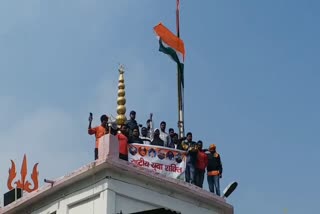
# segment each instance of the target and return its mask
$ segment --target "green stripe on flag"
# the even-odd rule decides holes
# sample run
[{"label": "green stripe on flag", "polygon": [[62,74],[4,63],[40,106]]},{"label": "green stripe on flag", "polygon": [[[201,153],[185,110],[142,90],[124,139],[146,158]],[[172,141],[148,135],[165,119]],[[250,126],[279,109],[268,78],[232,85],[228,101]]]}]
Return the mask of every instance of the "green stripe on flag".
[{"label": "green stripe on flag", "polygon": [[180,74],[181,74],[181,83],[184,88],[184,64],[180,62],[179,58],[176,51],[173,48],[169,47],[165,47],[163,44],[161,39],[159,39],[159,51],[164,53],[170,56],[172,60],[176,62],[178,66]]}]

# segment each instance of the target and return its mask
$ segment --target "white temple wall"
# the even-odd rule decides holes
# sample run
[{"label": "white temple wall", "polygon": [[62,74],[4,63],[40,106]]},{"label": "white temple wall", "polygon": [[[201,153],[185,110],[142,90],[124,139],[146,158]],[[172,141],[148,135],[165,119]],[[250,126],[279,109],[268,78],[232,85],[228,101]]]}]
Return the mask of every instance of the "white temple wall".
[{"label": "white temple wall", "polygon": [[[137,180],[133,182],[134,178],[132,177],[124,178],[122,173],[112,173],[108,172],[108,177],[94,184],[92,184],[94,180],[86,180],[73,185],[70,189],[61,190],[43,202],[42,206],[37,205],[31,213],[34,214],[116,214],[122,212],[123,214],[127,214],[140,211],[165,207],[182,213],[183,214],[192,214],[196,213],[207,214],[218,214],[222,213],[213,206],[206,204],[202,204],[191,196],[176,193],[167,189],[161,188],[155,185],[148,184],[141,180]],[[91,183],[92,185],[86,187],[86,185]],[[55,202],[48,203],[48,202],[53,201]]]}]

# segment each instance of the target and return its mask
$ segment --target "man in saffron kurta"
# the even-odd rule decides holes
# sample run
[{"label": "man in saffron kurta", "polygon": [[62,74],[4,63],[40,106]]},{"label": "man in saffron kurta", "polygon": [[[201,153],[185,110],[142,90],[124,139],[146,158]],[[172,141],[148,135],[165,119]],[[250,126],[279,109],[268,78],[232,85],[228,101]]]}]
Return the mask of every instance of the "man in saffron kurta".
[{"label": "man in saffron kurta", "polygon": [[94,134],[96,139],[95,146],[94,154],[95,158],[96,161],[98,158],[99,139],[100,138],[106,134],[108,134],[107,123],[108,125],[108,119],[107,115],[103,115],[100,117],[101,125],[93,128],[91,127],[92,119],[93,121],[92,115],[90,115],[89,120],[88,133],[89,135],[93,135]]},{"label": "man in saffron kurta", "polygon": [[128,141],[128,127],[126,125],[122,125],[120,129],[120,133],[117,134],[118,139],[119,143],[119,157],[120,159],[128,161],[128,147],[127,149]]}]

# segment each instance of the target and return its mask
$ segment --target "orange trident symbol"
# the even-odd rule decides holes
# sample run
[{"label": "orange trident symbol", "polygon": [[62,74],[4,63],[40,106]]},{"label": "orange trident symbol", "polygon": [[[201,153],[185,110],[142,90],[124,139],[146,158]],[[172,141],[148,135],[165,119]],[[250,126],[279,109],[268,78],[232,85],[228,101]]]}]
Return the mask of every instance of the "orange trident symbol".
[{"label": "orange trident symbol", "polygon": [[[32,189],[31,190],[31,185],[32,185],[27,179],[26,181],[27,171],[27,159],[25,154],[24,156],[21,168],[21,176],[20,180],[14,182],[15,185],[16,183],[16,188],[19,188],[26,191],[30,193],[31,192],[38,189],[38,176],[39,174],[37,170],[38,163],[35,164],[32,171],[31,178],[33,182],[34,185]],[[12,187],[12,183],[13,181],[16,177],[16,167],[14,161],[11,160],[11,167],[9,170],[9,175],[7,183],[7,186],[9,190],[11,190],[15,187]]]}]

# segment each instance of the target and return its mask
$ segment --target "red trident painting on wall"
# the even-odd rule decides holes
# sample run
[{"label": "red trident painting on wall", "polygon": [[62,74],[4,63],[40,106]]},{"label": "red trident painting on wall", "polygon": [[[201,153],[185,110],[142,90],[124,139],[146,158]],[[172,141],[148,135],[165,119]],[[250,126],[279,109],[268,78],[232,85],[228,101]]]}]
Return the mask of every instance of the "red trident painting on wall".
[{"label": "red trident painting on wall", "polygon": [[15,188],[19,188],[29,193],[38,189],[39,185],[38,180],[39,173],[37,170],[38,163],[35,164],[32,172],[31,177],[33,184],[33,188],[31,188],[32,184],[27,179],[26,181],[27,173],[27,159],[25,154],[23,160],[21,167],[20,175],[20,179],[15,181],[15,183],[14,181],[15,187],[12,186],[12,183],[15,179],[17,174],[16,171],[16,167],[15,162],[11,160],[11,167],[9,170],[9,174],[7,184],[8,189],[11,190]]}]

